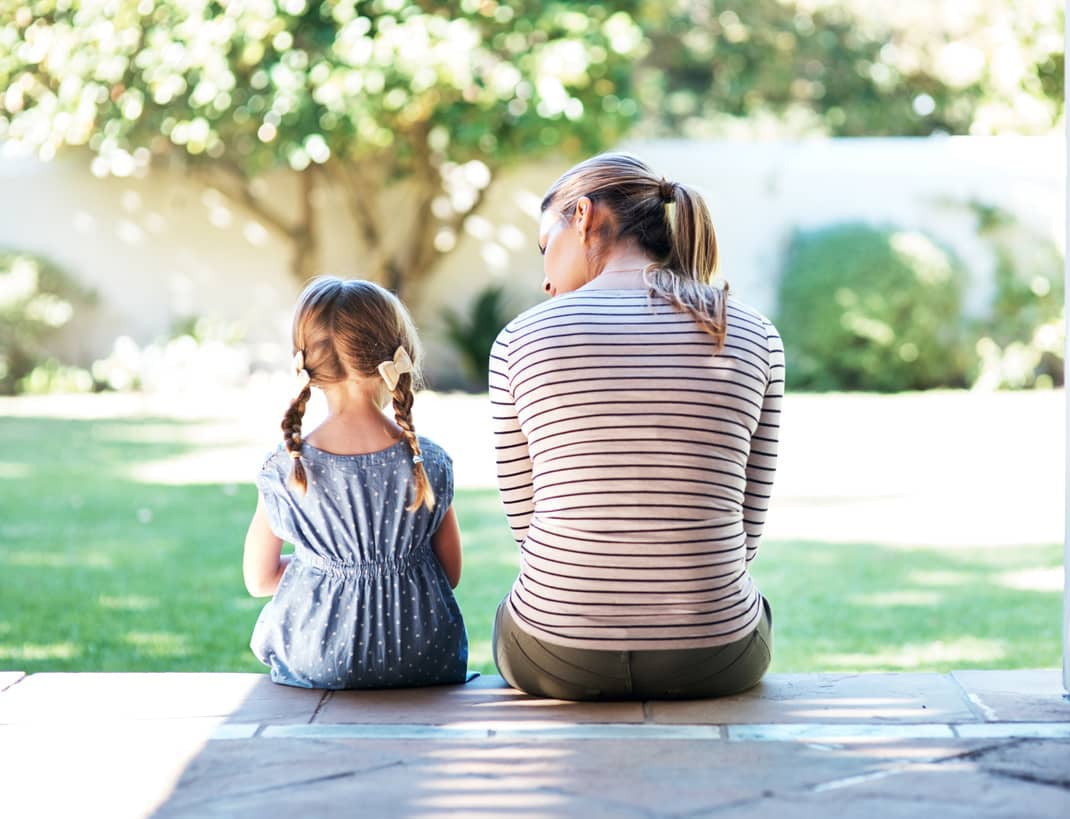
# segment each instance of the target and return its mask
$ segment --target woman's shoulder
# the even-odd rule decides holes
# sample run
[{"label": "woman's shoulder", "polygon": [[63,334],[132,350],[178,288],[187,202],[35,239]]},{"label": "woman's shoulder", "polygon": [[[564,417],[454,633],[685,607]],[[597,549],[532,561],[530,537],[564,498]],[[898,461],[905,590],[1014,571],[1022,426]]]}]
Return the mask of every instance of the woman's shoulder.
[{"label": "woman's shoulder", "polygon": [[745,325],[749,325],[755,329],[761,329],[766,336],[776,335],[777,331],[772,321],[757,309],[733,296],[729,296],[727,303],[727,309],[729,325],[733,323]]},{"label": "woman's shoulder", "polygon": [[516,332],[540,317],[552,312],[561,306],[559,299],[548,299],[548,300],[538,303],[525,310],[508,322],[499,335],[499,339],[504,335]]},{"label": "woman's shoulder", "polygon": [[619,297],[608,295],[604,292],[578,290],[563,293],[534,305],[518,315],[507,324],[498,335],[498,341],[507,344],[512,337],[526,335],[529,331],[534,330],[557,318],[570,316],[574,318],[610,310],[621,303]]}]

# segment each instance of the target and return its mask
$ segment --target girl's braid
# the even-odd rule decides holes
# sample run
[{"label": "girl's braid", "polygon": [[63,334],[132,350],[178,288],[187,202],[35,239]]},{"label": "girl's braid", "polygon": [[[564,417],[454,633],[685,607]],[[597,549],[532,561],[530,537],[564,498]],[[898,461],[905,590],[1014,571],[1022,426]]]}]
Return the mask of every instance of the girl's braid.
[{"label": "girl's braid", "polygon": [[414,461],[415,497],[413,502],[407,509],[413,512],[423,504],[432,509],[435,502],[435,496],[422,462],[422,456],[418,439],[413,426],[412,409],[414,398],[412,387],[413,381],[411,373],[402,373],[392,394],[392,398],[396,422],[402,429],[413,455]]},{"label": "girl's braid", "polygon": [[307,403],[311,396],[311,387],[306,384],[291,404],[284,416],[281,426],[284,436],[284,443],[293,460],[293,467],[289,482],[303,494],[307,492],[308,483],[307,474],[301,459],[301,451],[303,444],[301,433],[302,422]]}]

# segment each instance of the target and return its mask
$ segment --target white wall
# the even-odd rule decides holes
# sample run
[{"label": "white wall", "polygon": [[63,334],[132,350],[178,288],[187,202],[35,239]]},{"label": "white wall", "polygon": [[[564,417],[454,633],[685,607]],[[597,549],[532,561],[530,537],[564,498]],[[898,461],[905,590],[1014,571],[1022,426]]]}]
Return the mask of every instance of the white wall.
[{"label": "white wall", "polygon": [[[954,138],[829,140],[783,143],[742,143],[667,141],[625,144],[667,178],[696,186],[707,195],[719,238],[722,272],[735,293],[766,313],[775,314],[776,275],[781,253],[793,229],[856,219],[925,229],[953,248],[966,261],[974,278],[970,303],[976,310],[987,297],[991,260],[976,235],[973,215],[962,205],[972,199],[1009,208],[1062,244],[1064,151],[1061,138]],[[178,169],[154,168],[145,178],[97,179],[89,174],[86,157],[74,154],[46,165],[25,159],[0,159],[0,246],[47,255],[100,293],[101,308],[65,335],[61,351],[85,363],[108,352],[113,337],[123,332],[144,343],[165,333],[176,319],[192,314],[243,322],[249,340],[262,345],[258,358],[283,361],[277,351],[287,344],[288,314],[298,287],[288,272],[290,247],[251,216]],[[536,245],[537,206],[546,188],[568,164],[544,161],[517,168],[495,182],[479,216],[412,305],[428,349],[428,371],[440,383],[450,383],[457,362],[440,337],[442,306],[462,307],[489,282],[505,282],[517,311],[540,299],[541,262]],[[340,199],[326,191],[318,203],[325,243],[324,271],[347,276],[361,276],[361,250]],[[266,194],[274,206],[293,204],[293,181],[280,174],[266,182]],[[389,208],[404,213],[404,203],[397,199]]]}]

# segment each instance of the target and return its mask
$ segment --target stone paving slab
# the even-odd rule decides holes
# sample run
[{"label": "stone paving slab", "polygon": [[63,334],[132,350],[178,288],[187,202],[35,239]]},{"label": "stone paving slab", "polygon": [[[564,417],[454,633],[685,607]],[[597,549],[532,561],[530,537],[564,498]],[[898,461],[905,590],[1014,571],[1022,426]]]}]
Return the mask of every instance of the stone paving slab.
[{"label": "stone paving slab", "polygon": [[641,723],[645,719],[642,703],[631,702],[609,703],[592,703],[570,702],[532,697],[508,687],[499,675],[483,675],[464,685],[415,689],[331,692],[313,720],[318,723],[407,724],[441,725],[455,723],[459,718],[465,723],[476,722],[545,721],[579,723]]},{"label": "stone paving slab", "polygon": [[[717,742],[650,742],[638,749],[625,743],[596,741],[582,743],[516,744],[425,743],[400,741],[371,744],[353,741],[321,744],[291,740],[211,743],[188,770],[158,816],[228,815],[286,817],[301,805],[303,815],[316,815],[333,804],[360,804],[362,815],[411,816],[458,810],[488,816],[646,816],[699,811],[759,797],[769,788],[772,770],[783,789],[811,789],[821,783],[882,769],[883,760],[859,759],[848,754],[782,745],[743,744],[729,747]],[[270,746],[267,766],[257,764],[264,746]]]},{"label": "stone paving slab", "polygon": [[1056,669],[1036,670],[975,671],[969,670],[953,672],[951,676],[963,688],[968,698],[985,720],[996,722],[1040,722],[1045,721],[1070,722],[1070,702],[1063,695],[1061,671]]},{"label": "stone paving slab", "polygon": [[24,672],[18,671],[0,671],[0,692],[16,684],[26,676]]},{"label": "stone paving slab", "polygon": [[32,675],[0,694],[0,724],[55,722],[60,723],[141,719],[165,719],[215,717],[232,722],[309,722],[323,697],[323,692],[274,685],[266,675],[234,673],[42,673]]},{"label": "stone paving slab", "polygon": [[962,690],[946,675],[931,673],[875,673],[833,674],[770,674],[757,687],[740,695],[717,699],[680,702],[655,702],[648,705],[651,718],[657,722],[697,724],[794,723],[954,723],[980,721]]},{"label": "stone paving slab", "polygon": [[730,812],[715,815],[743,819],[815,819],[917,819],[930,816],[942,819],[1063,819],[1070,814],[1070,792],[993,775],[968,766],[960,767],[950,763],[882,776],[864,778],[837,788],[806,793],[787,793],[777,790],[767,798],[736,805]]},{"label": "stone paving slab", "polygon": [[1002,743],[975,756],[977,763],[987,771],[1015,777],[1027,781],[1051,785],[1063,788],[1070,792],[1070,740],[1056,741],[1041,740],[1024,742]]},{"label": "stone paving slab", "polygon": [[[573,704],[530,697],[507,689],[499,677],[487,676],[465,686],[374,692],[314,692],[272,685],[266,676],[253,674],[32,674],[0,694],[0,816],[208,817],[392,816],[644,817],[846,817],[864,819],[930,816],[970,819],[1070,816],[1070,721],[985,722],[966,698],[965,684],[1012,698],[1017,685],[1043,705],[1047,697],[1041,677],[1015,678],[986,671],[971,680],[928,674],[774,675],[761,687],[736,699],[687,703]],[[710,722],[712,713],[735,700],[735,709],[722,712],[723,723]]]}]

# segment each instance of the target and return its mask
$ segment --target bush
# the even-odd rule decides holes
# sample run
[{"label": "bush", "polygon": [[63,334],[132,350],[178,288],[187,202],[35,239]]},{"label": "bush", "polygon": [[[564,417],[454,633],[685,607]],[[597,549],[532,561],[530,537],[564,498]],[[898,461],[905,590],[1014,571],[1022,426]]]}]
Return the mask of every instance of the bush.
[{"label": "bush", "polygon": [[[73,317],[76,307],[92,303],[94,295],[80,286],[62,270],[45,260],[23,253],[0,251],[0,393],[12,394],[35,369],[49,360],[46,341]],[[53,370],[59,365],[54,363],[49,365]]]},{"label": "bush", "polygon": [[780,278],[777,325],[783,337],[788,363],[788,387],[806,390],[862,390],[886,392],[969,385],[976,361],[967,338],[962,311],[965,274],[956,257],[920,232],[859,224],[845,224],[794,235]]},{"label": "bush", "polygon": [[989,243],[995,256],[995,290],[988,314],[977,328],[977,352],[981,360],[981,370],[976,386],[991,388],[1051,387],[1063,384],[1064,339],[1064,289],[1063,258],[1053,241],[1031,229],[1012,214],[996,207],[975,203],[971,206],[977,215],[979,232]]},{"label": "bush", "polygon": [[474,385],[481,389],[486,388],[490,352],[497,335],[513,316],[508,307],[504,289],[500,286],[489,286],[480,292],[469,306],[467,316],[462,316],[453,311],[447,310],[444,315],[447,338],[458,354],[466,375]]}]

